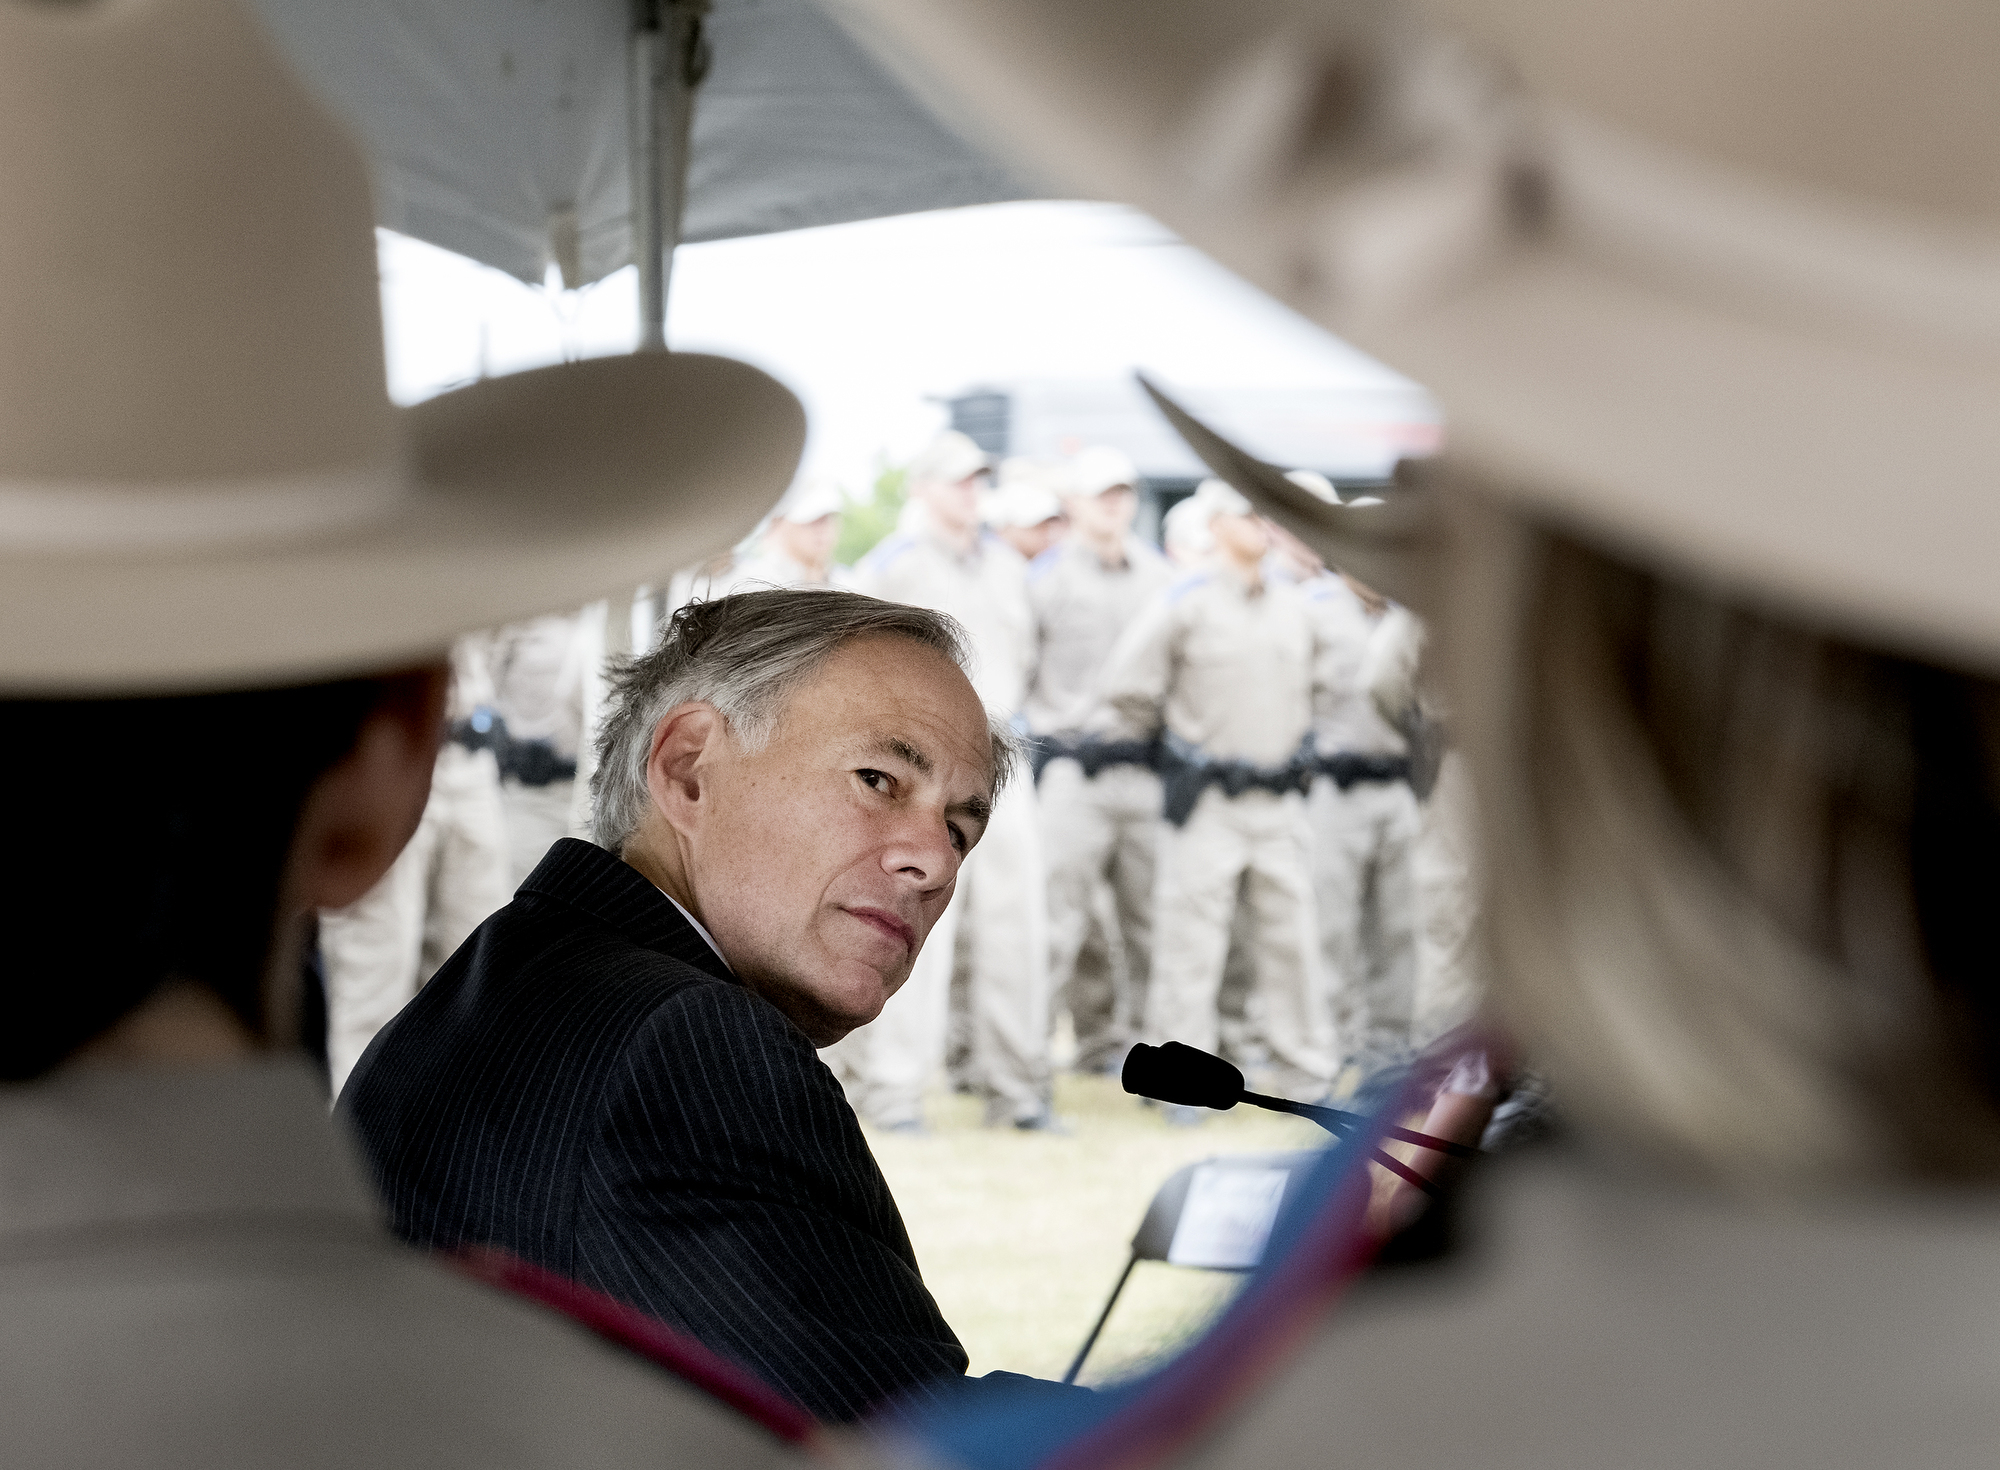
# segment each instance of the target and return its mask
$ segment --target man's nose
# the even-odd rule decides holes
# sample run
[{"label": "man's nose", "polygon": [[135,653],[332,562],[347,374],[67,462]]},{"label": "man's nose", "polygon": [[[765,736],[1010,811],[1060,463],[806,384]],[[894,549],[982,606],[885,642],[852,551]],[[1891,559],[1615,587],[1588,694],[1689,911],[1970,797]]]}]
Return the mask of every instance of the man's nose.
[{"label": "man's nose", "polygon": [[949,830],[942,821],[934,817],[929,819],[916,818],[899,823],[884,853],[884,865],[887,870],[927,891],[944,886],[954,879],[962,856],[954,844]]}]

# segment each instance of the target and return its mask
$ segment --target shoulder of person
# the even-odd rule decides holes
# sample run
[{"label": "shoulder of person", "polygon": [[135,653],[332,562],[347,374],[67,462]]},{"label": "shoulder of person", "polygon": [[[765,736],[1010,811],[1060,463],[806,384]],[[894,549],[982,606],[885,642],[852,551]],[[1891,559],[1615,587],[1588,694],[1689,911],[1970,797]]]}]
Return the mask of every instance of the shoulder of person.
[{"label": "shoulder of person", "polygon": [[919,543],[918,538],[908,532],[896,531],[879,542],[856,563],[854,574],[858,579],[880,576],[916,549]]},{"label": "shoulder of person", "polygon": [[777,564],[769,557],[759,554],[738,557],[728,569],[711,580],[710,596],[729,596],[741,591],[780,588],[786,585]]},{"label": "shoulder of person", "polygon": [[1300,592],[1308,601],[1317,604],[1347,602],[1359,602],[1336,573],[1322,572],[1299,584]]},{"label": "shoulder of person", "polygon": [[1340,578],[1330,573],[1322,573],[1303,582],[1292,584],[1291,591],[1312,615],[1317,624],[1341,624],[1358,619],[1365,619],[1365,613],[1356,597]]},{"label": "shoulder of person", "polygon": [[1025,580],[1029,564],[1028,560],[1003,539],[990,530],[981,530],[978,542],[982,567],[991,575],[997,575],[1009,581]]},{"label": "shoulder of person", "polygon": [[356,1070],[347,1090],[359,1105],[380,1066],[390,1067],[371,1106],[408,1094],[410,1076],[457,1077],[497,1047],[506,1047],[513,1068],[538,1075],[568,1074],[587,1055],[598,1068],[626,1050],[656,1015],[681,1009],[692,993],[741,990],[740,985],[636,938],[613,916],[550,895],[529,890],[489,918],[421,991]]},{"label": "shoulder of person", "polygon": [[1188,597],[1210,583],[1214,574],[1204,568],[1184,573],[1170,583],[1163,594],[1168,605],[1180,604]]},{"label": "shoulder of person", "polygon": [[807,1037],[771,1003],[732,981],[680,988],[660,1001],[628,1034],[608,1083],[596,1146],[626,1160],[620,1171],[645,1170],[665,1139],[673,1149],[692,1144],[698,1153],[679,1158],[676,1169],[702,1169],[701,1159],[731,1159],[738,1185],[763,1195],[796,1195],[802,1183],[812,1189],[872,1188],[865,1142],[839,1083]]},{"label": "shoulder of person", "polygon": [[788,1078],[803,1084],[816,1072],[817,1054],[812,1042],[772,1003],[735,980],[721,979],[697,970],[700,983],[683,984],[661,998],[635,1030],[635,1038],[646,1037],[644,1044],[678,1054],[697,1053],[709,1058],[729,1057],[734,1065],[752,1062],[756,1080],[743,1083],[761,1090]]},{"label": "shoulder of person", "polygon": [[[247,1238],[202,1238],[203,1291],[187,1290],[188,1268],[157,1284],[123,1267],[117,1334],[122,1360],[141,1363],[143,1394],[86,1390],[103,1372],[79,1373],[74,1365],[104,1360],[103,1343],[89,1344],[75,1322],[40,1327],[29,1351],[36,1313],[20,1312],[7,1401],[9,1464],[130,1464],[155,1462],[162,1443],[193,1450],[185,1461],[219,1469],[272,1463],[271,1445],[312,1446],[316,1463],[391,1465],[423,1457],[423,1446],[449,1450],[427,1458],[507,1470],[617,1470],[669,1460],[759,1470],[803,1463],[770,1431],[692,1383],[677,1380],[636,1352],[545,1306],[466,1278],[393,1241],[315,1233],[294,1237],[270,1224]],[[231,1394],[215,1367],[222,1361],[255,1364],[259,1392]],[[311,1351],[299,1350],[308,1323]]]},{"label": "shoulder of person", "polygon": [[1267,576],[1263,580],[1264,594],[1304,611],[1313,605],[1308,589],[1309,583],[1302,583],[1285,576]]}]

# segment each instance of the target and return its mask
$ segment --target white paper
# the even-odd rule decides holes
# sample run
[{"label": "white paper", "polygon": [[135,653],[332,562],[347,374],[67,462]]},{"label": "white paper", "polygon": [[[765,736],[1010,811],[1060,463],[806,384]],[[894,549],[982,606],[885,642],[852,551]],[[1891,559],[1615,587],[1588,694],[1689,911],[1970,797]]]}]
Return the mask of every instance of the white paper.
[{"label": "white paper", "polygon": [[1212,1269],[1249,1269],[1258,1265],[1279,1209],[1288,1175],[1286,1169],[1269,1167],[1243,1168],[1211,1163],[1198,1166],[1193,1173],[1167,1256],[1169,1263]]}]

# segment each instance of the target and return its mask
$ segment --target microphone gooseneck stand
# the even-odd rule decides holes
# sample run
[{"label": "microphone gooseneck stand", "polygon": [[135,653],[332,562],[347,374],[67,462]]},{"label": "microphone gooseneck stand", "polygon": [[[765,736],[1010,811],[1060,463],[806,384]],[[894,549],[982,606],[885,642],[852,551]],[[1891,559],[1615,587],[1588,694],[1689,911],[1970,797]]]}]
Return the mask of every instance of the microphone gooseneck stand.
[{"label": "microphone gooseneck stand", "polygon": [[[1135,1045],[1127,1056],[1120,1079],[1125,1092],[1167,1103],[1228,1111],[1239,1102],[1308,1119],[1342,1140],[1368,1122],[1363,1116],[1320,1105],[1248,1092],[1242,1072],[1225,1059],[1171,1040],[1159,1046]],[[1464,1158],[1477,1156],[1474,1148],[1415,1130],[1394,1126],[1383,1129],[1384,1137],[1406,1142],[1453,1157]],[[1436,1184],[1380,1148],[1370,1147],[1369,1158],[1430,1197],[1438,1194]]]}]

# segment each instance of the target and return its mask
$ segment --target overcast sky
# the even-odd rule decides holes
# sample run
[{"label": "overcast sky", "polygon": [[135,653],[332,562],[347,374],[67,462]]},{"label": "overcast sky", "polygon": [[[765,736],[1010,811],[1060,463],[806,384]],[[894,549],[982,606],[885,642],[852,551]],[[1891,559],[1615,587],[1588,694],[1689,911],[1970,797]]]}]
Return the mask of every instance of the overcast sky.
[{"label": "overcast sky", "polygon": [[[906,459],[944,420],[934,398],[983,381],[1023,377],[1093,378],[1146,368],[1183,386],[1370,387],[1406,381],[1244,284],[1144,217],[1116,205],[1035,202],[978,207],[683,247],[676,255],[668,323],[670,346],[732,354],[770,371],[801,395],[812,423],[806,468],[860,491],[880,458]],[[629,268],[575,293],[528,287],[502,273],[408,238],[381,232],[381,256],[391,394],[406,404],[486,372],[499,373],[576,357],[630,351],[635,341],[636,284]]]}]

